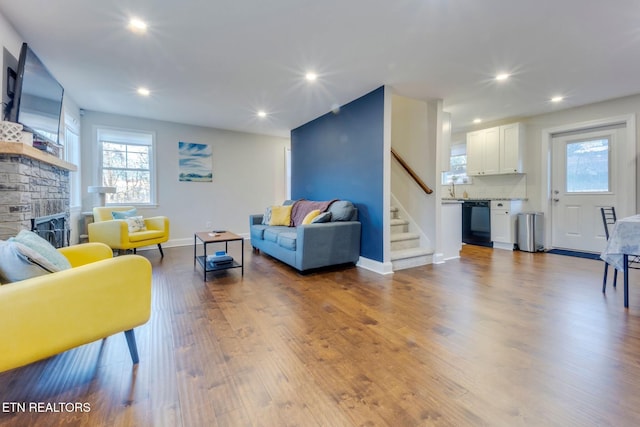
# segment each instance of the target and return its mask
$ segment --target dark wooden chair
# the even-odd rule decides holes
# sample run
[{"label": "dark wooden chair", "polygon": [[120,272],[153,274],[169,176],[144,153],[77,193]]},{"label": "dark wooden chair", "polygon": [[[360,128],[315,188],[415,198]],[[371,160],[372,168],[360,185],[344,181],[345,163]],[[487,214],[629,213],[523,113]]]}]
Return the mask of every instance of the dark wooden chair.
[{"label": "dark wooden chair", "polygon": [[[615,211],[615,207],[601,207],[601,212],[606,238],[608,242],[610,235],[609,230],[609,226],[613,226],[617,220]],[[605,260],[604,270],[602,292],[605,293],[608,274],[608,269],[609,265]],[[617,271],[614,267],[614,277],[613,284],[614,288],[616,287],[617,277]]]},{"label": "dark wooden chair", "polygon": [[[603,221],[604,228],[607,241],[609,240],[610,234],[609,227],[614,225],[617,220],[615,209],[612,205],[611,207],[601,207],[601,213]],[[632,255],[629,256],[628,267],[635,269],[640,269],[640,256]],[[608,271],[609,263],[605,262],[603,280],[603,284],[602,291],[604,294],[606,290],[606,286]],[[617,277],[618,272],[614,267],[614,275],[613,284],[614,288],[616,287]]]}]

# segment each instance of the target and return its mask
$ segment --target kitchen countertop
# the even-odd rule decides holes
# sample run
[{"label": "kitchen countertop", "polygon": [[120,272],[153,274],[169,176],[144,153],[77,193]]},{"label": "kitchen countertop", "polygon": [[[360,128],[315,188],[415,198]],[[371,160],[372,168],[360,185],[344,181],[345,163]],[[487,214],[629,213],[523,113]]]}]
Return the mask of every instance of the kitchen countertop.
[{"label": "kitchen countertop", "polygon": [[516,198],[498,197],[494,197],[472,198],[455,198],[448,197],[440,199],[444,202],[460,201],[458,202],[470,201],[493,200],[498,201],[526,201],[529,199],[525,198]]}]

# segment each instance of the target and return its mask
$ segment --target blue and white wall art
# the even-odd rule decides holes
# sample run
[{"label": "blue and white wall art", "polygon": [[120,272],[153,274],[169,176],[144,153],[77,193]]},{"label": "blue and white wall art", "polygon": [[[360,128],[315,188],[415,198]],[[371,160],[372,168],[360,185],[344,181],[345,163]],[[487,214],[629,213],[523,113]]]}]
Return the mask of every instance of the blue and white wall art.
[{"label": "blue and white wall art", "polygon": [[212,147],[208,144],[203,144],[183,142],[178,142],[179,158],[179,181],[198,182],[212,182]]}]

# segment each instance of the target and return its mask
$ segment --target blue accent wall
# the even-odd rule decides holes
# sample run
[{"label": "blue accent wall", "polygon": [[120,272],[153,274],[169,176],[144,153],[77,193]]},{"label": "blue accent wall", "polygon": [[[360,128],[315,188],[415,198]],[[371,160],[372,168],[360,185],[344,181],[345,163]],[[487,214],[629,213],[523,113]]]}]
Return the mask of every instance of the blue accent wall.
[{"label": "blue accent wall", "polygon": [[359,210],[359,218],[362,224],[361,256],[383,263],[383,226],[384,142],[383,138],[384,122],[384,87],[381,87],[343,106],[337,111],[328,113],[291,131],[291,192],[293,199],[321,200],[339,199],[352,201]]}]

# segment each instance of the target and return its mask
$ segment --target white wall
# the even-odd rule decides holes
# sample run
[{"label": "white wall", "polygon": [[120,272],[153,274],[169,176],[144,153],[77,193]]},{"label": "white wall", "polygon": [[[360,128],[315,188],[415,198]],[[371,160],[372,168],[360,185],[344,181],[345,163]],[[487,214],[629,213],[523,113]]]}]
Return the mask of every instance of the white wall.
[{"label": "white wall", "polygon": [[[639,153],[640,135],[640,127],[638,123],[640,116],[640,94],[617,99],[532,117],[523,122],[526,124],[526,144],[524,162],[524,168],[527,175],[527,181],[528,209],[539,211],[546,210],[542,202],[545,190],[543,186],[544,179],[541,168],[542,158],[542,130],[578,123],[632,114],[636,113],[636,153]],[[636,184],[640,182],[638,170],[636,166]],[[640,185],[636,185],[636,191],[640,191]],[[636,194],[636,201],[640,199],[640,195]],[[638,206],[634,212],[638,212]]]},{"label": "white wall", "polygon": [[[22,39],[9,22],[1,13],[0,15],[0,46],[7,50],[14,58],[18,58],[21,46],[23,42]],[[5,64],[4,56],[0,58],[0,62],[2,66],[2,71],[0,75],[2,76],[2,96],[1,98],[3,103],[2,108],[2,116],[4,113],[5,104],[9,99],[6,93],[7,71],[7,66],[10,64]]]},{"label": "white wall", "polygon": [[[436,150],[437,122],[437,102],[429,102],[393,95],[392,100],[392,122],[391,126],[392,146],[426,184],[433,188],[435,184],[432,177],[439,176]],[[428,195],[418,186],[408,174],[396,161],[391,160],[391,191],[393,195],[415,222],[419,229],[410,231],[422,233],[426,238],[425,246],[435,247],[436,212],[436,198],[434,194]]]},{"label": "white wall", "polygon": [[[97,196],[85,192],[88,186],[98,184],[96,157],[96,127],[101,126],[131,130],[141,130],[155,133],[156,140],[157,192],[157,208],[138,208],[144,216],[165,215],[171,219],[171,236],[167,246],[193,243],[193,232],[206,230],[205,224],[210,221],[215,229],[226,229],[239,234],[247,234],[249,229],[249,214],[262,213],[267,206],[282,202],[285,198],[285,148],[290,146],[290,139],[201,127],[87,111],[82,118],[82,160],[83,206],[86,211],[98,203]],[[209,183],[178,181],[178,141],[213,145],[213,182]]]}]

